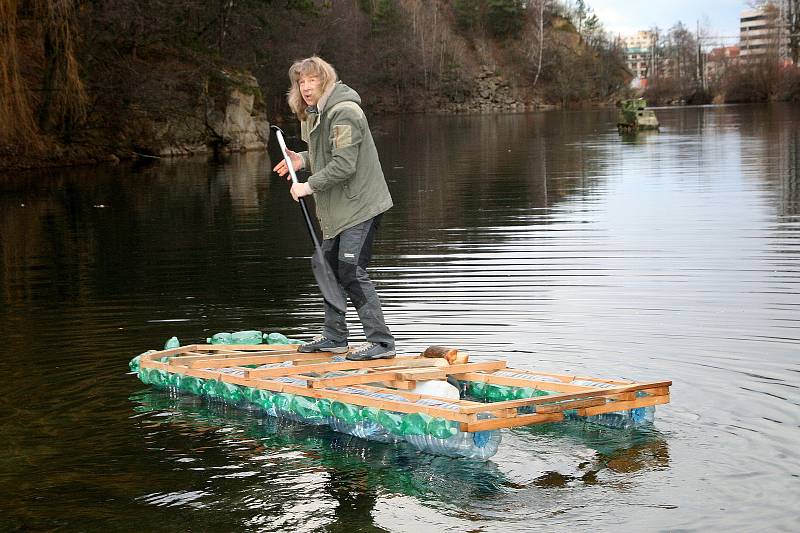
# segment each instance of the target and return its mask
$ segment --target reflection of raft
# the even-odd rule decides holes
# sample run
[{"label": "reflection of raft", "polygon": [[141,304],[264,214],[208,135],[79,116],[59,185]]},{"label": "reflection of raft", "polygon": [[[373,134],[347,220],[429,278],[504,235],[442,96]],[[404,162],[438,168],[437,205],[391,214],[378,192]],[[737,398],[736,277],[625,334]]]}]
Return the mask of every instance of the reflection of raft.
[{"label": "reflection of raft", "polygon": [[646,109],[647,104],[645,99],[638,98],[621,101],[618,117],[617,127],[620,132],[633,132],[641,130],[659,130],[659,123],[654,111],[650,109]]},{"label": "reflection of raft", "polygon": [[[271,415],[312,424],[326,424],[336,430],[363,438],[384,442],[407,442],[423,451],[440,455],[485,460],[495,454],[501,439],[499,429],[571,419],[619,427],[633,427],[653,422],[654,405],[668,403],[670,382],[637,382],[545,373],[507,368],[504,360],[449,364],[441,359],[413,357],[354,362],[328,353],[309,354],[296,352],[297,345],[259,345],[193,345],[144,353],[131,360],[131,367],[143,382],[162,388],[193,394],[245,408],[261,410]],[[445,380],[449,377],[457,379],[464,399],[450,399],[411,392],[420,382]]]}]

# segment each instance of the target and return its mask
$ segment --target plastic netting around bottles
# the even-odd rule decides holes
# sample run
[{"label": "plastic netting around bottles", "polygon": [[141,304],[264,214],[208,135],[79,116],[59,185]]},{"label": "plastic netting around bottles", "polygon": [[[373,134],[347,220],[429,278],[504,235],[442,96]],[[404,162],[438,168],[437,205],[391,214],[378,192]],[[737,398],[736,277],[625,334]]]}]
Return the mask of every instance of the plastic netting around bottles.
[{"label": "plastic netting around bottles", "polygon": [[[283,392],[276,392],[238,385],[213,379],[205,379],[139,366],[140,354],[131,361],[130,366],[143,383],[167,390],[172,394],[194,394],[212,402],[220,402],[240,408],[261,411],[268,415],[313,425],[328,425],[331,429],[365,439],[385,443],[406,442],[425,453],[485,461],[496,453],[501,440],[501,433],[497,431],[462,432],[458,422],[421,413],[404,413],[362,406],[325,398],[315,398]],[[432,399],[421,399],[414,403],[403,396],[354,387],[343,387],[340,391],[358,395],[401,402],[407,402],[453,410],[459,409],[456,405]],[[289,377],[276,377],[274,381],[305,387],[306,380]],[[234,376],[243,376],[242,369],[224,368],[215,371]],[[292,363],[274,363],[257,368],[271,368],[290,365]],[[487,412],[478,415],[479,420],[491,417]]]}]

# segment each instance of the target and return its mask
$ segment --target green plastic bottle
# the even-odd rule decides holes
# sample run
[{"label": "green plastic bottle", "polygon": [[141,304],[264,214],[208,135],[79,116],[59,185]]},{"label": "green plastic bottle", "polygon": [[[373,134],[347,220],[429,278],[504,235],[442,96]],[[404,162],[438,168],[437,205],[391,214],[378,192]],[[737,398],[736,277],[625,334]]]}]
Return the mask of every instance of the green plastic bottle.
[{"label": "green plastic bottle", "polygon": [[318,420],[324,418],[324,417],[319,408],[315,399],[297,395],[292,399],[291,411],[302,418],[312,420]]},{"label": "green plastic bottle", "polygon": [[231,383],[220,382],[221,385],[219,389],[221,397],[227,402],[231,404],[237,404],[243,400],[243,394],[242,387]]},{"label": "green plastic bottle", "polygon": [[129,367],[132,372],[136,372],[138,373],[141,366],[141,358],[145,355],[155,352],[157,350],[148,350],[134,357],[129,363]]},{"label": "green plastic bottle", "polygon": [[207,339],[207,343],[216,345],[218,344],[223,345],[232,344],[232,334],[228,332],[221,332],[215,334],[211,337]]},{"label": "green plastic bottle", "polygon": [[529,387],[513,387],[512,392],[511,399],[523,399],[530,398],[536,396],[536,389]]},{"label": "green plastic bottle", "polygon": [[486,402],[496,402],[505,401],[509,399],[511,395],[511,388],[503,385],[491,384],[486,385]]},{"label": "green plastic bottle", "polygon": [[167,382],[168,386],[176,388],[180,390],[183,379],[183,375],[176,373],[168,373],[167,378]]},{"label": "green plastic bottle", "polygon": [[253,402],[254,403],[264,410],[270,410],[273,406],[273,401],[275,394],[271,391],[263,389],[256,389],[258,392]]},{"label": "green plastic bottle", "polygon": [[257,344],[262,344],[262,334],[260,331],[252,330],[245,331],[241,331],[235,332],[231,334],[231,344],[242,344],[246,345]]},{"label": "green plastic bottle", "polygon": [[277,393],[272,397],[272,402],[275,408],[280,411],[289,412],[293,394],[285,393]]},{"label": "green plastic bottle", "polygon": [[378,423],[379,415],[381,410],[373,407],[363,407],[361,411],[361,419],[370,421]]},{"label": "green plastic bottle", "polygon": [[209,379],[204,381],[202,389],[202,393],[207,396],[212,397],[217,397],[217,386],[220,382],[213,379]]},{"label": "green plastic bottle", "polygon": [[326,398],[317,399],[317,406],[321,413],[323,417],[328,417],[332,416],[331,409],[331,400]]},{"label": "green plastic bottle", "polygon": [[331,412],[333,416],[347,423],[353,424],[359,422],[361,419],[361,408],[353,405],[337,401],[333,401],[331,404]]},{"label": "green plastic bottle", "polygon": [[468,395],[474,398],[479,401],[485,401],[486,397],[486,383],[477,381],[470,381],[468,387]]},{"label": "green plastic bottle", "polygon": [[439,439],[447,439],[457,434],[459,430],[459,424],[456,422],[437,417],[432,419],[428,424],[428,433],[432,436]]},{"label": "green plastic bottle", "polygon": [[378,415],[378,419],[377,421],[384,429],[390,433],[397,435],[401,434],[402,423],[404,416],[400,414],[384,410],[381,410]]},{"label": "green plastic bottle", "polygon": [[400,434],[405,436],[424,435],[428,433],[428,423],[431,421],[432,417],[424,413],[414,413],[404,415],[400,429]]},{"label": "green plastic bottle", "polygon": [[165,342],[164,349],[171,349],[180,347],[180,343],[177,337],[174,336],[169,339]]},{"label": "green plastic bottle", "polygon": [[185,376],[181,382],[181,386],[182,390],[195,395],[199,395],[202,391],[202,380],[198,378],[191,376]]},{"label": "green plastic bottle", "polygon": [[285,335],[275,332],[263,335],[267,344],[290,344],[288,339]]}]

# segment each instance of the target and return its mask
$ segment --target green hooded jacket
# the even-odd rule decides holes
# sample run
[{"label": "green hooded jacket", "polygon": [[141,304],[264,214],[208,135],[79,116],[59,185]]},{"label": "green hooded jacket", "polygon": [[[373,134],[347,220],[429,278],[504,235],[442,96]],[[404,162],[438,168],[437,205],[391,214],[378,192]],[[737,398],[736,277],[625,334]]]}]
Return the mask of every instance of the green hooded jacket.
[{"label": "green hooded jacket", "polygon": [[360,106],[361,100],[356,91],[337,81],[323,105],[321,114],[312,108],[301,125],[301,137],[308,145],[308,151],[299,153],[304,161],[304,168],[312,171],[308,181],[312,189],[316,207],[316,213],[321,225],[324,239],[332,239],[342,231],[374,217],[388,210],[393,204],[382,170],[377,151],[364,113]]}]

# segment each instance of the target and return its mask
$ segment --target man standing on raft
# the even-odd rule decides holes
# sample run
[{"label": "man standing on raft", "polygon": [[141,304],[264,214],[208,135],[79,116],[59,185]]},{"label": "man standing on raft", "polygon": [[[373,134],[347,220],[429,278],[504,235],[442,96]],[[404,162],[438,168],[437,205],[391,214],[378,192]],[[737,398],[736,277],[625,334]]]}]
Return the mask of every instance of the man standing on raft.
[{"label": "man standing on raft", "polygon": [[[330,64],[318,57],[313,56],[294,63],[289,70],[291,85],[288,95],[289,106],[301,122],[301,137],[308,145],[308,151],[298,153],[286,150],[295,169],[308,169],[312,173],[306,182],[292,185],[291,193],[296,202],[301,197],[313,195],[323,236],[322,250],[338,281],[339,289],[344,291],[356,309],[364,329],[367,342],[348,353],[347,359],[360,361],[395,357],[394,338],[385,323],[379,298],[366,270],[372,254],[372,246],[382,216],[393,204],[382,170],[375,145],[357,93],[337,79],[336,72]],[[348,331],[345,313],[324,302],[325,316],[323,333],[297,349],[302,352],[323,352],[343,353],[348,351]],[[289,169],[283,159],[272,169],[282,176],[287,175]]]}]

